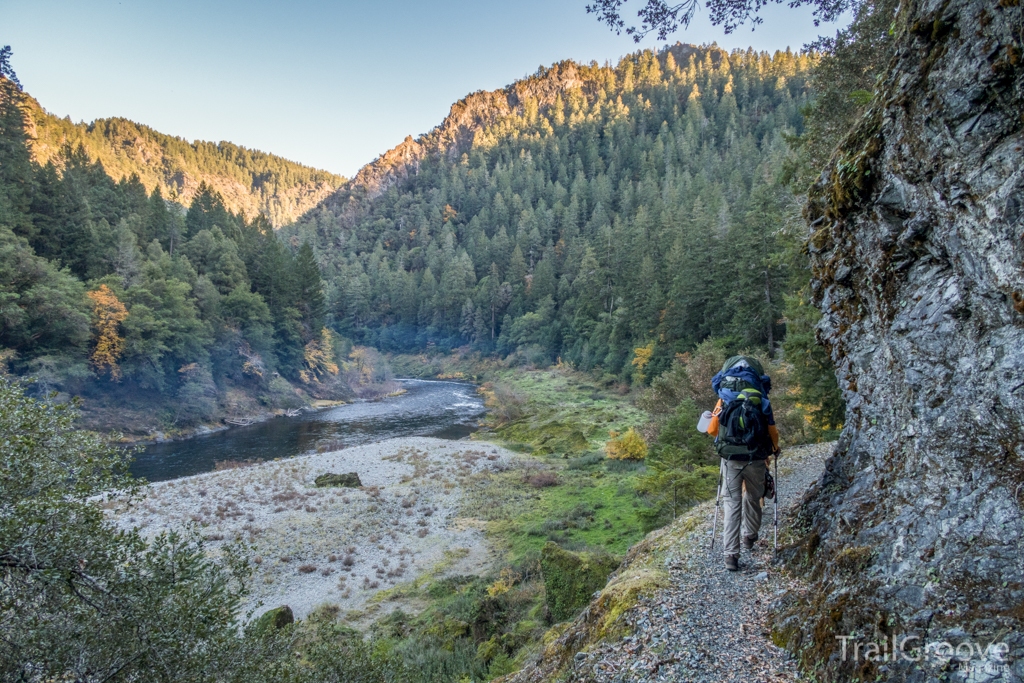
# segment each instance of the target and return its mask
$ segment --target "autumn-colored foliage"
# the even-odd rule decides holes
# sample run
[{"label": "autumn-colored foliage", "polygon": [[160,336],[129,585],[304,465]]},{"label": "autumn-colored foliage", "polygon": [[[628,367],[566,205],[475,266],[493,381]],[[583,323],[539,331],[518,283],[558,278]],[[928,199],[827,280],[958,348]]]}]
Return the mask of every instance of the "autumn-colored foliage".
[{"label": "autumn-colored foliage", "polygon": [[307,367],[299,372],[303,382],[317,381],[323,376],[327,374],[337,375],[339,371],[338,365],[334,361],[333,341],[331,331],[324,327],[319,338],[312,340],[305,346],[304,360]]},{"label": "autumn-colored foliage", "polygon": [[647,456],[648,448],[646,443],[637,431],[631,427],[623,434],[613,431],[609,432],[611,438],[606,444],[605,449],[607,458],[621,460],[642,460]]},{"label": "autumn-colored foliage", "polygon": [[263,377],[266,368],[261,356],[257,352],[253,351],[249,344],[243,341],[238,350],[239,355],[243,358],[243,362],[242,369],[245,374],[258,377]]},{"label": "autumn-colored foliage", "polygon": [[121,375],[117,362],[124,351],[124,340],[119,333],[119,326],[130,314],[114,293],[106,284],[101,284],[98,289],[85,294],[93,303],[93,325],[95,332],[95,346],[91,359],[92,363],[98,371],[109,370],[112,379],[117,380]]},{"label": "autumn-colored foliage", "polygon": [[644,371],[646,367],[649,363],[653,354],[654,348],[654,341],[645,346],[634,348],[634,357],[631,364],[636,368],[634,375],[639,382],[643,383],[646,377]]}]

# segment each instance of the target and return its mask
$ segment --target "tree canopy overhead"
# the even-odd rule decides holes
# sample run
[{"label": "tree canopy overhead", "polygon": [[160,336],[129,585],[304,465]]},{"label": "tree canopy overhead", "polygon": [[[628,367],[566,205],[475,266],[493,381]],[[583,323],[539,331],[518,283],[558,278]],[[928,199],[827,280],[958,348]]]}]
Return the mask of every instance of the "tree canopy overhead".
[{"label": "tree canopy overhead", "polygon": [[[662,0],[644,0],[636,13],[638,21],[634,23],[623,18],[625,6],[629,0],[596,0],[586,6],[586,11],[597,16],[599,21],[606,24],[618,34],[624,32],[638,42],[653,32],[659,40],[665,40],[679,29],[688,27],[701,5],[699,0],[684,0],[676,5]],[[753,27],[762,22],[759,12],[769,4],[785,2],[792,8],[808,5],[814,6],[815,26],[823,21],[830,22],[837,20],[843,13],[859,4],[856,0],[706,0],[704,5],[707,10],[712,24],[723,26],[726,33],[730,33],[740,26],[749,22]]]}]

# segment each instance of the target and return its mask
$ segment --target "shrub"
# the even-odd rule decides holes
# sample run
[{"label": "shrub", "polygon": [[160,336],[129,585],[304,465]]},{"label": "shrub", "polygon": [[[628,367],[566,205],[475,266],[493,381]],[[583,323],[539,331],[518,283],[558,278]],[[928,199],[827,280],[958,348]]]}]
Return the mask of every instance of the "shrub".
[{"label": "shrub", "polygon": [[[248,570],[230,546],[218,563],[209,558],[197,533],[163,533],[147,540],[134,530],[122,531],[106,518],[96,499],[105,491],[120,490],[130,497],[138,485],[124,474],[131,453],[111,448],[94,436],[71,429],[77,416],[75,407],[27,399],[22,387],[0,376],[0,443],[4,443],[0,498],[5,503],[0,533],[4,567],[0,582],[0,680],[179,680],[218,679],[245,668],[233,654],[242,651],[238,615]],[[264,651],[256,649],[248,655],[255,663],[263,658]],[[223,674],[210,667],[223,666]]]},{"label": "shrub", "polygon": [[611,439],[606,443],[605,450],[608,458],[616,460],[642,460],[646,457],[648,449],[646,443],[637,431],[631,427],[622,435],[614,431],[610,432]]},{"label": "shrub", "polygon": [[591,453],[578,458],[571,459],[567,464],[566,468],[570,470],[581,470],[599,464],[606,459],[602,453]]},{"label": "shrub", "polygon": [[[614,460],[605,458],[605,468],[609,473],[620,474],[632,473],[645,470],[646,468],[645,461],[629,460]],[[619,495],[628,495],[620,491]]]},{"label": "shrub", "polygon": [[242,460],[225,459],[227,460],[219,460],[214,462],[215,471],[220,471],[244,468],[258,464],[257,460],[250,459]]},{"label": "shrub", "polygon": [[264,403],[273,408],[288,409],[293,409],[301,407],[306,404],[302,397],[289,382],[279,375],[275,375],[267,382],[267,393],[261,397]]},{"label": "shrub", "polygon": [[555,472],[548,470],[531,475],[526,478],[526,482],[532,487],[537,489],[541,488],[557,486],[561,483]]},{"label": "shrub", "polygon": [[526,397],[514,387],[501,383],[487,383],[481,388],[485,398],[485,404],[499,425],[519,420],[525,415]]}]

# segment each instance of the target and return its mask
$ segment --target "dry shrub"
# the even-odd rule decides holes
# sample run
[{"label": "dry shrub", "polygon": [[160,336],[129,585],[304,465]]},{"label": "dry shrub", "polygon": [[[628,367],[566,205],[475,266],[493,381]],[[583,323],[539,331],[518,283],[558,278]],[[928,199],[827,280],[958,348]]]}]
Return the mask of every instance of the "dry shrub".
[{"label": "dry shrub", "polygon": [[332,603],[323,603],[315,608],[309,616],[310,620],[315,621],[321,621],[332,622],[336,620],[340,613],[340,606]]},{"label": "dry shrub", "polygon": [[522,418],[525,414],[526,396],[513,387],[503,383],[489,383],[484,384],[480,391],[485,397],[485,405],[499,425],[508,423]]},{"label": "dry shrub", "polygon": [[257,461],[251,459],[245,460],[239,460],[227,459],[225,460],[215,461],[215,471],[221,471],[237,469],[249,467],[257,464]]},{"label": "dry shrub", "polygon": [[549,471],[543,471],[526,477],[526,483],[532,487],[538,489],[548,487],[558,486],[560,482],[559,478],[555,472]]},{"label": "dry shrub", "polygon": [[310,564],[301,565],[298,569],[299,573],[305,574],[309,574],[315,572],[318,568],[314,565]]},{"label": "dry shrub", "polygon": [[423,538],[427,536],[429,532],[427,528],[420,528],[417,532],[417,534],[416,534],[419,538]]},{"label": "dry shrub", "polygon": [[655,379],[648,390],[644,391],[637,401],[639,407],[655,415],[667,415],[673,413],[678,405],[686,399],[693,399],[700,411],[712,409],[717,401],[717,397],[711,389],[711,379],[721,368],[726,359],[725,351],[710,340],[699,345],[691,352],[677,355],[670,369]]}]

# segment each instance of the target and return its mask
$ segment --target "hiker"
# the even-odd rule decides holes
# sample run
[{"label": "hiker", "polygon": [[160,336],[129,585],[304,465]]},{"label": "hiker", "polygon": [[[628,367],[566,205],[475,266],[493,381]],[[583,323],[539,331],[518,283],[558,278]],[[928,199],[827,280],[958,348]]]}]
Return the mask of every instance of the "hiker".
[{"label": "hiker", "polygon": [[734,356],[726,361],[722,369],[712,380],[712,387],[719,399],[706,432],[716,438],[715,445],[722,462],[720,493],[724,492],[724,536],[723,541],[726,569],[733,572],[739,569],[740,545],[750,551],[757,542],[762,520],[762,497],[774,498],[774,482],[766,465],[768,457],[779,454],[779,437],[768,396],[772,383],[757,360],[746,356]]}]

